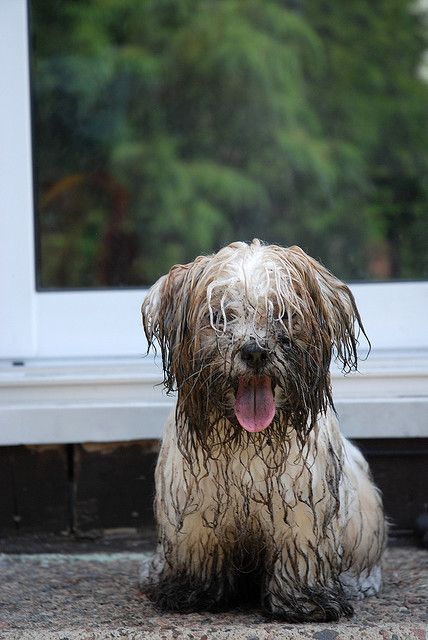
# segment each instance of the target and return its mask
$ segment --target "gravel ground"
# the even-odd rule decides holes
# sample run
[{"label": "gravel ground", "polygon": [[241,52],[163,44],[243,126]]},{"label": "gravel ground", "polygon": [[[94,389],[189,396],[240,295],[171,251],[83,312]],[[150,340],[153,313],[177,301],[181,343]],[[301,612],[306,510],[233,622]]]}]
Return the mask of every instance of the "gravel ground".
[{"label": "gravel ground", "polygon": [[149,555],[141,553],[109,553],[78,555],[43,554],[35,555],[0,555],[0,638],[6,640],[98,640],[119,638],[132,640],[171,639],[186,640],[346,640],[428,640],[428,552],[413,548],[390,548],[386,554],[384,569],[384,588],[381,595],[355,604],[355,615],[350,619],[335,623],[295,625],[268,621],[256,610],[248,612],[232,611],[225,614],[159,614],[137,589],[138,564]]}]

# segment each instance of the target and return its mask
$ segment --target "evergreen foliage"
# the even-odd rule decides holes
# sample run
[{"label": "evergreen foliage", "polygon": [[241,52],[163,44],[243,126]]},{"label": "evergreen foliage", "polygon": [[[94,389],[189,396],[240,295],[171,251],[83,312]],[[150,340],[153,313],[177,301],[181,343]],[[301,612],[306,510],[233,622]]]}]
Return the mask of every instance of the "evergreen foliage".
[{"label": "evergreen foliage", "polygon": [[32,28],[34,49],[33,76],[42,286],[95,286],[150,283],[175,262],[184,262],[233,240],[258,238],[286,245],[297,243],[344,279],[428,277],[428,133],[427,129],[428,87],[420,67],[427,46],[425,16],[411,0],[346,0],[70,0],[33,2]]}]

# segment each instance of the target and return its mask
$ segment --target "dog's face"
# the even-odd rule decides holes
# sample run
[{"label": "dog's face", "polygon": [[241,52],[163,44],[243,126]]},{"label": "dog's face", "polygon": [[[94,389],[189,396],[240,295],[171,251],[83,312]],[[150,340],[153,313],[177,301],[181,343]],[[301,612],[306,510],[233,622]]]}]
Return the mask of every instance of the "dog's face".
[{"label": "dog's face", "polygon": [[333,348],[346,369],[355,368],[357,363],[355,325],[362,327],[352,294],[348,288],[323,267],[297,247],[283,248],[273,245],[265,246],[256,240],[249,245],[241,242],[231,244],[212,256],[196,258],[193,263],[175,266],[153,286],[142,307],[144,328],[150,345],[158,340],[162,353],[166,387],[170,392],[176,385],[178,392],[178,413],[186,427],[203,442],[211,431],[220,423],[235,435],[243,430],[250,433],[294,428],[302,440],[312,427],[319,413],[332,404],[329,369]]}]

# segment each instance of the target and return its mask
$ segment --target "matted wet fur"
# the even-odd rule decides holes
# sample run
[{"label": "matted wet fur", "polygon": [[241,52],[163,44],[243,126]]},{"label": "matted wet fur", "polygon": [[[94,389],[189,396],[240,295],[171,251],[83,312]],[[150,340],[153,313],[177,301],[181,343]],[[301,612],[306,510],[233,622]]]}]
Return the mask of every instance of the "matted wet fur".
[{"label": "matted wet fur", "polygon": [[361,453],[341,435],[334,411],[329,371],[332,354],[342,363],[345,372],[357,368],[357,331],[364,331],[353,297],[348,287],[298,247],[284,248],[255,241],[250,244],[235,242],[213,255],[197,257],[191,264],[175,266],[152,287],[142,307],[144,329],[150,345],[160,344],[167,392],[178,391],[176,410],[168,422],[156,471],[156,512],[159,538],[158,549],[151,567],[142,569],[143,590],[162,608],[176,611],[215,610],[238,604],[259,603],[268,615],[290,621],[334,620],[353,613],[349,598],[375,594],[381,586],[380,560],[385,540],[385,524],[380,497]]}]

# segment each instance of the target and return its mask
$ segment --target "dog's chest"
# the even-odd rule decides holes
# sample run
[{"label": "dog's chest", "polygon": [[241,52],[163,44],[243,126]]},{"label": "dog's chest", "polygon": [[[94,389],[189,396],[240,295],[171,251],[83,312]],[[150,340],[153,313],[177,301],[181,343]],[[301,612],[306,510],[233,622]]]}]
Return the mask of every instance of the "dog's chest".
[{"label": "dog's chest", "polygon": [[235,455],[223,460],[216,460],[211,478],[223,479],[225,490],[225,498],[233,508],[235,512],[256,513],[278,499],[283,502],[293,485],[293,481],[287,470],[285,461],[279,463],[275,460],[268,453],[251,449],[245,449]]},{"label": "dog's chest", "polygon": [[[209,472],[205,477],[200,495],[204,504],[204,508],[222,513],[226,519],[244,523],[248,517],[263,526],[269,521],[286,518],[291,522],[300,517],[299,511],[306,512],[308,503],[311,498],[323,503],[326,497],[322,484],[317,482],[318,471],[313,467],[310,474],[296,454],[281,457],[279,452],[246,448],[233,455],[211,461]],[[287,514],[291,510],[295,512],[294,516]]]}]

